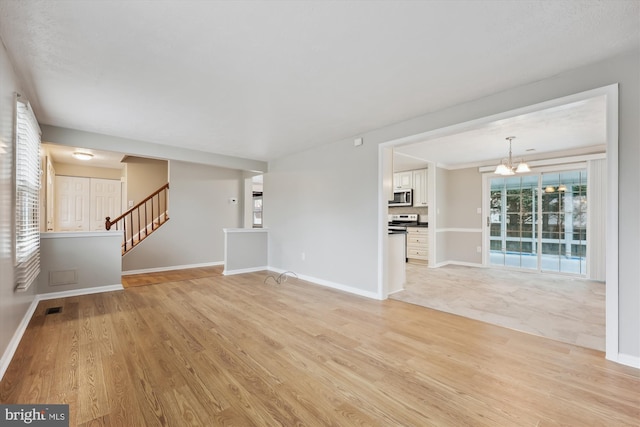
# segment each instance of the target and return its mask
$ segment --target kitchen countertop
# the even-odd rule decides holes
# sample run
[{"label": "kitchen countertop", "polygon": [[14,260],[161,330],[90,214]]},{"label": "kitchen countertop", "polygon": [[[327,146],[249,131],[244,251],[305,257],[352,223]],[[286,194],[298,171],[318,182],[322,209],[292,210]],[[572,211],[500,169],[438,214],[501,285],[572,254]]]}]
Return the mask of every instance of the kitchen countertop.
[{"label": "kitchen countertop", "polygon": [[428,223],[426,222],[401,222],[403,223],[398,223],[393,225],[397,225],[409,227],[428,227]]}]

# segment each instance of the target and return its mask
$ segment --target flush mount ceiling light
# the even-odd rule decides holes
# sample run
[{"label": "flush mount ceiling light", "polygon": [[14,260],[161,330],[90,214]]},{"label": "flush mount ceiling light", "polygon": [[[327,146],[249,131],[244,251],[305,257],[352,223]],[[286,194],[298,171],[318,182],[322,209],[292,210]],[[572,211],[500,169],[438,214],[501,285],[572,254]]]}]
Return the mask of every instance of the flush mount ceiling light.
[{"label": "flush mount ceiling light", "polygon": [[515,167],[512,158],[512,141],[516,137],[512,136],[505,138],[509,141],[509,154],[507,159],[503,159],[501,163],[496,167],[495,174],[508,176],[509,175],[513,175],[517,173],[525,173],[531,171],[529,166],[521,159],[520,163]]},{"label": "flush mount ceiling light", "polygon": [[75,152],[71,155],[76,159],[86,161],[92,159],[93,155],[93,154],[85,152]]}]

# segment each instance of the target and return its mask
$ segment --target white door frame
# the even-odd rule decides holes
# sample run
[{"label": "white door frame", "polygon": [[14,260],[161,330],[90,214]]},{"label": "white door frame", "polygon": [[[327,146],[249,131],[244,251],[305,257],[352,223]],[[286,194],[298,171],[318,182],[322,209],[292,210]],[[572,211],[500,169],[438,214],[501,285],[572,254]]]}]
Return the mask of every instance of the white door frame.
[{"label": "white door frame", "polygon": [[[389,148],[462,132],[488,123],[588,99],[604,95],[606,99],[607,194],[607,201],[606,248],[606,358],[619,363],[619,318],[618,309],[619,305],[618,282],[618,236],[619,232],[618,213],[618,83],[551,100],[489,116],[381,143],[378,148],[379,165],[378,170],[378,222],[378,290],[377,294],[380,299],[387,299],[387,277],[386,259],[387,249],[387,195],[385,191],[385,181],[389,179],[385,171],[389,170],[392,160],[388,154]],[[437,224],[430,220],[430,229],[437,230]],[[434,245],[430,250],[438,250]]]}]

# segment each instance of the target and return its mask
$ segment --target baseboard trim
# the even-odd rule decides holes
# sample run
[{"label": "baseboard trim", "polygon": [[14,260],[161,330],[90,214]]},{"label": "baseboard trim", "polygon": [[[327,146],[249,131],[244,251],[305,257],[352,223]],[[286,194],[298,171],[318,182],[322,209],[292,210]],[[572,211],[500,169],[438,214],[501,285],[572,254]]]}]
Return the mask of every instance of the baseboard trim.
[{"label": "baseboard trim", "polygon": [[223,270],[222,274],[226,276],[229,275],[234,275],[253,272],[269,270],[269,266],[263,266],[259,267],[255,267],[242,269],[228,270]]},{"label": "baseboard trim", "polygon": [[[369,298],[377,300],[381,300],[382,299],[377,292],[371,292],[345,285],[310,276],[302,275],[295,273],[299,279],[315,284],[326,287]],[[282,273],[289,271],[273,267],[268,267],[268,270],[281,274]]]},{"label": "baseboard trim", "polygon": [[622,353],[618,353],[617,356],[617,360],[611,360],[613,361],[620,364],[628,366],[633,368],[640,369],[640,357],[636,356],[634,356]]},{"label": "baseboard trim", "polygon": [[0,359],[0,382],[8,368],[13,357],[33,315],[37,307],[39,301],[37,294],[23,317],[17,328],[4,353]]},{"label": "baseboard trim", "polygon": [[224,265],[224,261],[218,261],[216,262],[204,263],[194,264],[180,265],[164,267],[159,267],[146,269],[134,270],[122,271],[123,276],[139,274],[151,273],[185,269],[207,267]]},{"label": "baseboard trim", "polygon": [[459,261],[447,260],[449,261],[444,261],[433,265],[431,268],[436,268],[443,267],[449,265],[455,265],[472,267],[481,268],[485,268],[483,264],[479,263],[473,263],[469,262]]},{"label": "baseboard trim", "polygon": [[37,300],[40,301],[78,296],[107,292],[117,291],[124,290],[123,284],[117,284],[113,285],[109,285],[97,287],[88,288],[55,292],[40,294],[37,295]]}]

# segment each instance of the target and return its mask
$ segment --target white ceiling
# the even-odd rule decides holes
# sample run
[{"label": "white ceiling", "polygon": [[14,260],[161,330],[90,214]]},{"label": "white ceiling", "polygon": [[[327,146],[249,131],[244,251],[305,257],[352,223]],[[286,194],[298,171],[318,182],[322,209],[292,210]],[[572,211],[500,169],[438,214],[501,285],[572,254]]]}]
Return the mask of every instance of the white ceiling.
[{"label": "white ceiling", "polygon": [[264,161],[348,137],[554,75],[640,46],[640,1],[576,1],[316,1],[96,1],[0,0],[0,35],[41,123]]},{"label": "white ceiling", "polygon": [[405,163],[412,164],[418,159],[430,161],[442,167],[451,169],[497,163],[508,156],[509,144],[506,138],[514,135],[512,150],[514,159],[536,159],[554,157],[561,154],[576,153],[582,154],[606,151],[606,96],[598,96],[590,99],[559,106],[488,123],[477,128],[394,148],[394,152],[401,155],[395,162],[401,171],[406,167]]},{"label": "white ceiling", "polygon": [[[95,150],[91,150],[80,147],[74,147],[55,144],[42,144],[44,149],[54,162],[58,163],[105,168],[113,168],[120,169],[124,168],[124,162],[122,164],[123,154],[107,151]],[[92,154],[94,156],[89,160],[85,161],[76,159],[72,156],[74,152],[80,152]]]}]

